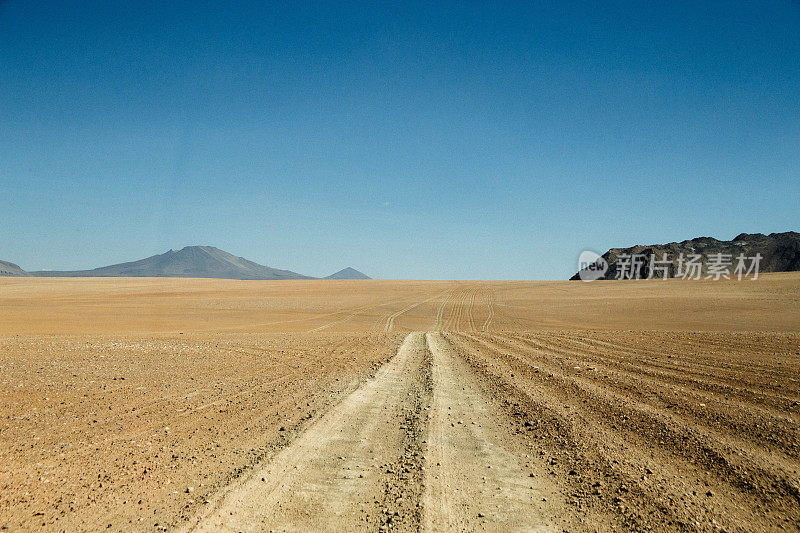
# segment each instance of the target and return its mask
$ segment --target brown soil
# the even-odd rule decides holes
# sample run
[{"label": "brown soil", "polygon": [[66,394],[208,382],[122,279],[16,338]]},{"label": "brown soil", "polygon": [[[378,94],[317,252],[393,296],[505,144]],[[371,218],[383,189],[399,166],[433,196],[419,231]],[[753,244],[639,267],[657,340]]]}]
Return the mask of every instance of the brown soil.
[{"label": "brown soil", "polygon": [[205,530],[445,529],[474,530],[799,530],[800,502],[800,274],[770,274],[754,282],[647,281],[578,283],[342,281],[238,281],[179,279],[0,278],[0,526],[10,531],[43,529],[52,531],[200,529]]}]

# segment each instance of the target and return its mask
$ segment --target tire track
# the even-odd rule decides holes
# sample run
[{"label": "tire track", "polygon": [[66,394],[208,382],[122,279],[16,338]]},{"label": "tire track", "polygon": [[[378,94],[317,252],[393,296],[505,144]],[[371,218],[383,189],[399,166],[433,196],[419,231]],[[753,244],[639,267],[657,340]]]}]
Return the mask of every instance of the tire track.
[{"label": "tire track", "polygon": [[465,295],[463,291],[459,291],[455,300],[454,308],[451,317],[451,321],[447,329],[450,331],[456,331],[461,329],[461,323],[464,312],[464,308],[465,306],[464,301]]},{"label": "tire track", "polygon": [[441,297],[445,294],[446,291],[429,298],[412,304],[403,308],[389,316],[387,319],[384,330],[386,332],[393,332],[395,324],[395,320],[402,315],[407,312],[423,304],[431,301]]},{"label": "tire track", "polygon": [[[723,411],[710,411],[707,406],[716,403],[714,397],[700,398],[708,402],[703,409],[693,410],[688,408],[691,397],[684,391],[671,392],[668,387],[650,383],[610,368],[606,369],[602,374],[595,371],[583,372],[581,366],[576,370],[572,363],[557,365],[562,356],[557,355],[556,360],[533,353],[518,356],[520,347],[512,344],[470,337],[493,351],[512,352],[508,355],[515,357],[525,364],[533,364],[529,356],[536,357],[536,367],[548,373],[565,384],[565,388],[573,388],[599,402],[609,401],[621,409],[630,411],[630,416],[645,420],[651,425],[663,425],[670,428],[682,428],[678,433],[682,441],[692,440],[707,448],[705,455],[731,457],[730,462],[738,464],[739,458],[749,464],[748,469],[755,472],[762,472],[764,478],[789,480],[791,472],[798,469],[796,428],[776,425],[764,417],[749,419],[740,412],[737,418],[726,417]],[[760,429],[766,425],[770,430],[766,433]]]},{"label": "tire track", "polygon": [[[184,529],[190,531],[335,530],[346,530],[365,522],[375,528],[396,521],[395,515],[380,512],[390,504],[385,499],[395,493],[386,487],[398,485],[389,479],[399,464],[408,470],[406,452],[413,451],[413,441],[421,432],[418,428],[408,429],[424,407],[419,404],[420,371],[425,368],[426,353],[423,333],[413,333],[408,335],[394,358],[381,368],[374,379],[352,393],[261,467],[254,470],[250,476],[218,496],[213,505]],[[398,491],[416,509],[413,496],[415,485],[410,480]],[[414,529],[414,513],[408,513],[409,528]]]},{"label": "tire track", "polygon": [[[702,516],[707,524],[717,523],[729,528],[747,522],[757,529],[769,523],[793,521],[800,510],[797,484],[792,479],[791,469],[754,448],[710,432],[685,419],[678,419],[654,407],[568,374],[553,365],[529,360],[506,348],[493,347],[490,341],[479,341],[462,334],[458,342],[474,366],[511,395],[522,399],[535,422],[530,429],[553,431],[553,450],[574,450],[570,459],[571,470],[591,478],[599,475],[599,483],[604,484],[616,477],[611,487],[596,490],[598,495],[606,494],[606,503],[623,503],[621,507],[629,524],[645,524],[658,515],[657,521],[690,523]],[[697,484],[714,497],[712,506],[697,496]],[[631,498],[636,501],[633,507],[623,504]]]},{"label": "tire track", "polygon": [[[681,364],[674,362],[672,356],[642,354],[640,350],[616,346],[611,343],[598,343],[601,348],[585,342],[551,336],[512,335],[511,337],[529,345],[535,349],[554,350],[588,360],[613,364],[615,368],[627,368],[638,374],[645,375],[656,380],[667,381],[673,384],[735,397],[749,405],[772,409],[774,413],[787,414],[786,406],[798,401],[800,395],[791,396],[769,383],[763,384],[753,383],[751,374],[726,377],[724,371],[714,372],[704,365],[705,371],[696,370],[691,364]],[[601,356],[594,355],[602,348]]]},{"label": "tire track", "polygon": [[307,331],[307,333],[319,332],[339,324],[344,323],[367,311],[402,301],[398,299],[374,305],[367,305],[357,308],[343,318],[322,325],[313,329]]},{"label": "tire track", "polygon": [[445,296],[442,301],[439,305],[437,309],[437,313],[435,321],[433,328],[434,331],[441,331],[443,326],[443,320],[444,310],[447,305],[451,302],[454,289],[450,289]]},{"label": "tire track", "polygon": [[440,333],[409,333],[394,358],[383,366],[373,380],[357,389],[251,474],[218,493],[211,506],[184,527],[183,531],[344,530],[440,531],[447,530],[560,531],[578,526],[556,484],[550,481],[544,468],[529,462],[519,441],[510,434],[497,405],[482,389],[477,377]]},{"label": "tire track", "polygon": [[425,472],[425,492],[423,498],[423,531],[467,530],[516,531],[563,531],[562,521],[568,516],[566,506],[557,489],[542,471],[532,472],[514,445],[505,439],[507,432],[491,402],[482,391],[475,375],[458,356],[440,333],[428,333],[426,337],[433,363],[433,395]]},{"label": "tire track", "polygon": [[495,314],[494,307],[494,296],[493,292],[487,292],[486,302],[488,309],[488,315],[481,327],[481,331],[488,331],[490,327]]},{"label": "tire track", "polygon": [[475,301],[476,299],[478,290],[474,289],[470,294],[470,298],[467,310],[467,320],[469,331],[476,331],[476,326],[474,314]]}]

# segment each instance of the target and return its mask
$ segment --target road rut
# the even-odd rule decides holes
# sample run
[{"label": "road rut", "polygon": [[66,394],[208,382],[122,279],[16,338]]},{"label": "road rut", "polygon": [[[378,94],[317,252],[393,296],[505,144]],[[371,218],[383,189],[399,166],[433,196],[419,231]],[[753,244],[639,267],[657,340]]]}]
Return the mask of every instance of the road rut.
[{"label": "road rut", "polygon": [[483,392],[476,377],[441,334],[427,333],[427,343],[432,355],[433,394],[424,479],[425,491],[423,498],[423,530],[433,531],[486,529],[508,531],[562,531],[558,517],[566,515],[565,506],[554,485],[548,482],[544,472],[531,467],[525,457],[507,437],[507,428],[503,426],[501,416]]},{"label": "road rut", "polygon": [[501,412],[482,388],[477,377],[441,333],[409,333],[394,358],[383,366],[372,380],[356,390],[261,467],[217,497],[209,509],[187,528],[191,531],[321,531],[348,530],[442,531],[446,530],[561,531],[567,510],[556,486],[528,458],[510,434]]},{"label": "road rut", "polygon": [[188,528],[192,531],[330,531],[351,528],[378,529],[380,508],[387,492],[387,477],[405,448],[407,412],[414,412],[415,395],[412,391],[419,379],[418,374],[426,354],[423,333],[415,333],[407,336],[396,356],[379,370],[375,378],[352,393],[261,468],[257,468],[248,478],[222,495],[209,512]]}]

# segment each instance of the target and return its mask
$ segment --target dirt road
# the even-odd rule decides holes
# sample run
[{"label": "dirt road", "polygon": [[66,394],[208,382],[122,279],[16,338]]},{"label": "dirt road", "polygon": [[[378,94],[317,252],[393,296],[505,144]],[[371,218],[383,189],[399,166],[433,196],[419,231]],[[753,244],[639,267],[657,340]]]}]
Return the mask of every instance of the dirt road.
[{"label": "dirt road", "polygon": [[[403,453],[409,446],[406,440],[413,435],[421,413],[418,402],[426,391],[425,374],[427,362],[424,334],[415,333],[407,336],[395,357],[380,369],[375,378],[352,393],[263,466],[221,496],[189,530],[200,531],[260,531],[264,530],[297,531],[342,531],[369,524],[377,525],[388,520],[416,522],[412,513],[390,514],[387,507],[395,505],[387,499],[394,496],[392,476],[403,467]],[[413,502],[418,488],[408,482],[399,495]]]},{"label": "dirt road", "polygon": [[375,378],[355,391],[262,466],[218,496],[208,509],[187,526],[185,531],[341,531],[359,529],[425,530],[430,531],[456,530],[559,531],[571,523],[563,497],[541,467],[533,466],[504,424],[501,411],[482,390],[477,378],[440,333],[410,332],[393,359],[381,368]]},{"label": "dirt road", "polygon": [[423,529],[430,531],[460,530],[545,531],[562,531],[568,516],[563,498],[541,468],[532,467],[523,448],[512,441],[502,415],[482,390],[477,379],[440,333],[430,333],[426,336],[432,356],[433,391],[432,412],[428,433],[427,454],[424,469]]},{"label": "dirt road", "polygon": [[[247,478],[232,485],[186,529],[197,531],[315,531],[388,529],[402,531],[550,531],[631,528],[735,530],[744,523],[761,530],[793,528],[798,514],[796,415],[767,407],[796,399],[780,394],[741,399],[736,418],[713,393],[728,373],[737,372],[734,362],[737,349],[754,350],[729,338],[725,369],[712,372],[716,378],[706,384],[698,373],[707,373],[715,362],[701,349],[696,358],[703,363],[683,376],[675,369],[626,358],[626,344],[568,336],[528,336],[451,334],[435,331],[409,333],[394,357],[382,367],[373,380],[360,387]],[[685,407],[679,416],[659,407],[662,399],[648,405],[636,403],[669,378],[686,385],[686,377],[705,385],[696,391],[684,385],[682,395],[697,395],[702,410],[714,412],[716,426],[705,427],[703,414],[691,420]],[[752,394],[771,387],[774,378],[738,376],[736,380]],[[637,380],[661,367],[660,373],[632,386],[622,380]],[[751,434],[765,426],[769,429],[760,438]],[[604,361],[609,355],[617,361],[613,368]],[[659,399],[673,393],[658,390]],[[738,391],[725,388],[726,398]]]}]

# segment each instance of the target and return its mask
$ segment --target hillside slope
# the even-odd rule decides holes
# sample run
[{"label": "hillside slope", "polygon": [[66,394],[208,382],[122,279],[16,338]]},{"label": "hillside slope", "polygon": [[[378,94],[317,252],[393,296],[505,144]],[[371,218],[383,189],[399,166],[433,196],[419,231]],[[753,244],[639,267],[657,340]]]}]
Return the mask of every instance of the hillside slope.
[{"label": "hillside slope", "polygon": [[42,271],[30,273],[35,276],[60,277],[192,277],[251,280],[310,279],[309,277],[291,271],[277,269],[261,265],[211,246],[188,246],[178,251],[170,250],[164,253],[136,261],[117,264],[89,270],[71,271]]},{"label": "hillside slope", "polygon": [[0,261],[0,276],[29,276],[30,274],[22,269],[17,265],[13,263],[1,260]]}]

